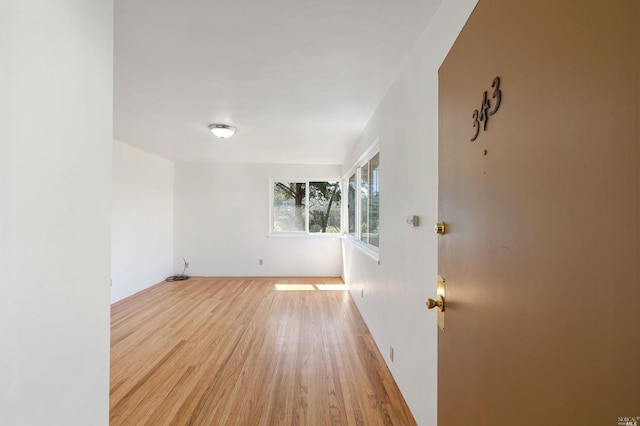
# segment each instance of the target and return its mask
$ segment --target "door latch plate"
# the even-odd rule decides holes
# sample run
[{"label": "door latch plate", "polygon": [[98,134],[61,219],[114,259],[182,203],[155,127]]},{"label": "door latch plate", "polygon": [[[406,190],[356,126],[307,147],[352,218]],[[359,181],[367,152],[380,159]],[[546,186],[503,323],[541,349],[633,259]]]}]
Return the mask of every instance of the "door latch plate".
[{"label": "door latch plate", "polygon": [[[439,275],[438,277],[437,290],[437,295],[439,300],[446,301],[445,294],[445,278]],[[439,309],[437,312],[438,325],[440,330],[444,332],[445,316],[445,310],[443,305],[443,309]]]}]

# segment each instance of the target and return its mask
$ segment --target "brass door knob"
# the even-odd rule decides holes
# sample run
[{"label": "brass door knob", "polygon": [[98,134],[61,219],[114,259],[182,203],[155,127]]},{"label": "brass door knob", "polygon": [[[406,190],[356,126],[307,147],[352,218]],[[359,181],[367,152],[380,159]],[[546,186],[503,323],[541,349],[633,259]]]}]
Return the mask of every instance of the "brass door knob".
[{"label": "brass door knob", "polygon": [[444,222],[437,222],[434,227],[434,232],[439,235],[444,235],[446,230],[446,226]]},{"label": "brass door knob", "polygon": [[438,307],[440,311],[444,312],[445,308],[445,302],[443,297],[439,296],[438,300],[436,300],[429,298],[426,301],[426,305],[428,309],[432,309],[436,307]]}]

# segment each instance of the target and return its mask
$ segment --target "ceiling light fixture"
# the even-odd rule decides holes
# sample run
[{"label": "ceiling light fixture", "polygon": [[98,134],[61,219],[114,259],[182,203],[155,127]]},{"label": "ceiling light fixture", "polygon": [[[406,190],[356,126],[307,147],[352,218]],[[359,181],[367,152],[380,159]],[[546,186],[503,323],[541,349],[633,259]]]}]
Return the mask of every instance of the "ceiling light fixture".
[{"label": "ceiling light fixture", "polygon": [[235,127],[223,124],[212,124],[208,127],[214,135],[222,139],[232,137],[236,131]]}]

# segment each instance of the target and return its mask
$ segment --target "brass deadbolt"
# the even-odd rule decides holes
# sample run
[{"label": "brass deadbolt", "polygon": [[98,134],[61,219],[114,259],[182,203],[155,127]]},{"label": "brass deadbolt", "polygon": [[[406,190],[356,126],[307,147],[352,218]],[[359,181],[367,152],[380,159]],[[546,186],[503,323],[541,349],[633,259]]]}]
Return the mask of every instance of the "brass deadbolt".
[{"label": "brass deadbolt", "polygon": [[446,230],[446,226],[444,222],[437,222],[434,227],[434,232],[439,235],[444,235]]}]

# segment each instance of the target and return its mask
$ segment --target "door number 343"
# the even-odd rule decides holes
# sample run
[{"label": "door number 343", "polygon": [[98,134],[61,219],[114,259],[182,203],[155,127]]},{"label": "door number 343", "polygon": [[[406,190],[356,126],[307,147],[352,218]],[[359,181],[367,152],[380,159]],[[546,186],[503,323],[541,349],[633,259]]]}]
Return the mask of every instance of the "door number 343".
[{"label": "door number 343", "polygon": [[[480,109],[474,110],[472,115],[473,121],[474,135],[470,140],[472,142],[476,140],[480,132],[481,126],[484,132],[487,130],[487,126],[490,116],[494,115],[498,110],[501,104],[502,92],[500,88],[500,77],[496,76],[493,80],[491,87],[494,89],[490,100],[488,97],[488,91],[484,91],[482,102]],[[492,101],[496,102],[495,103],[492,110]]]}]

